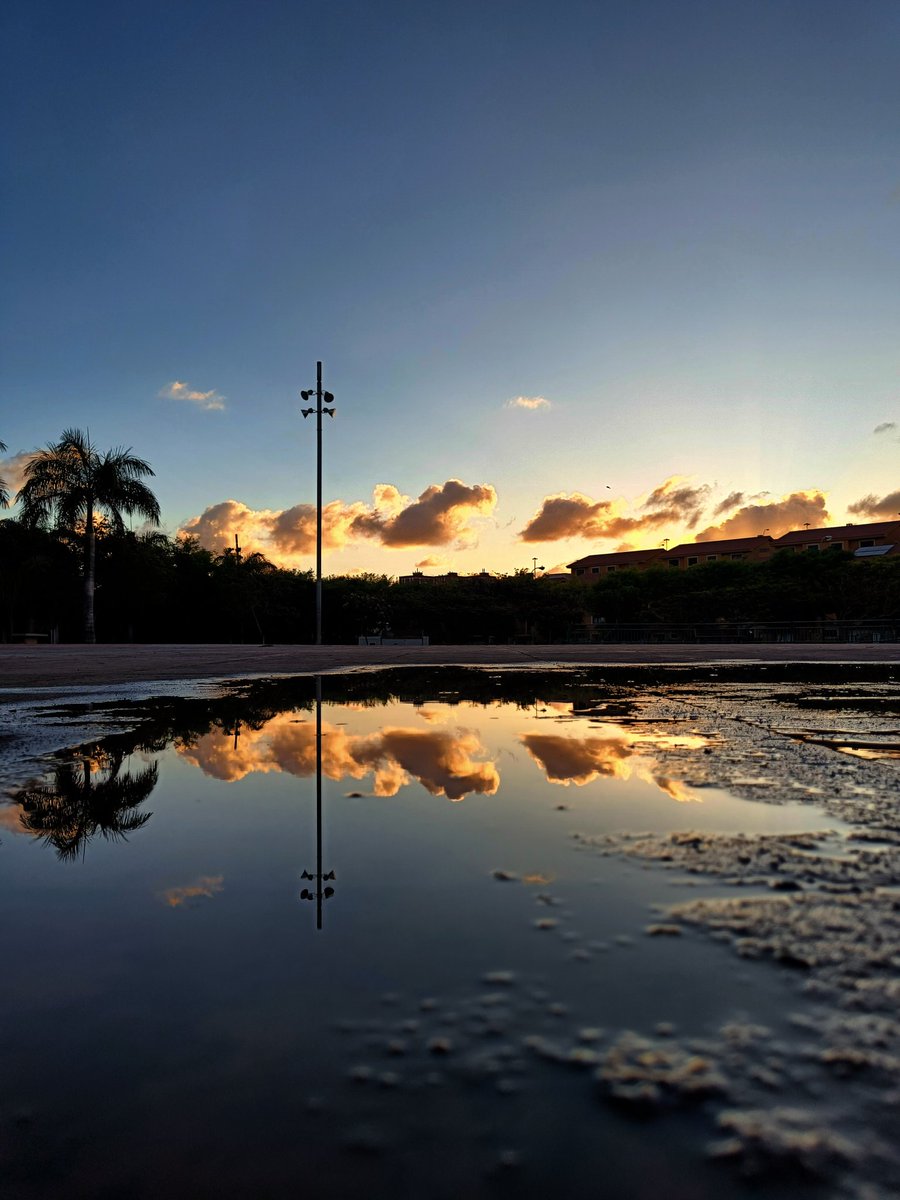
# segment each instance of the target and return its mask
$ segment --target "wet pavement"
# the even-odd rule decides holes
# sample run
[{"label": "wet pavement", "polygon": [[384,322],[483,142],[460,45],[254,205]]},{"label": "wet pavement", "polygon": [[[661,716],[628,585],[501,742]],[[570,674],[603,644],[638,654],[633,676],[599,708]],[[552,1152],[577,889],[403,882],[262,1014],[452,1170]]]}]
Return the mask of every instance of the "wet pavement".
[{"label": "wet pavement", "polygon": [[6,732],[8,802],[0,808],[4,1040],[0,1041],[0,1179],[7,1196],[294,1195],[299,1186],[327,1186],[333,1195],[650,1197],[834,1196],[870,1200],[897,1194],[900,1042],[900,697],[890,665],[804,668],[776,668],[507,670],[400,670],[325,676],[318,711],[314,679],[247,681],[144,699],[47,697],[16,702]]}]

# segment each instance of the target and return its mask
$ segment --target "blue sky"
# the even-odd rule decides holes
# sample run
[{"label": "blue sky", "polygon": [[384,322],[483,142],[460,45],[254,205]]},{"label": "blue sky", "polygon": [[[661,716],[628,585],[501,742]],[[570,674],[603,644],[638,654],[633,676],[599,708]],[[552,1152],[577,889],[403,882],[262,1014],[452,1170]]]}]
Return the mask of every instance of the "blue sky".
[{"label": "blue sky", "polygon": [[[11,1],[4,6],[2,66],[5,153],[0,436],[12,456],[52,440],[67,426],[88,427],[99,446],[129,445],[152,462],[167,529],[192,526],[215,545],[232,529],[279,560],[309,566],[309,505],[314,499],[314,430],[299,417],[299,396],[322,358],[339,413],[326,430],[325,496],[333,504],[326,569],[405,572],[421,561],[465,571],[565,562],[591,551],[694,535],[732,516],[759,525],[759,507],[777,504],[766,527],[826,512],[835,523],[868,496],[855,521],[900,509],[898,343],[900,8],[883,0],[768,2],[396,2]],[[555,494],[582,496],[542,541],[522,541],[521,532]],[[641,526],[649,495],[674,476],[666,515]],[[467,485],[462,504],[443,487],[452,478]],[[510,406],[516,396],[547,400],[536,408]],[[623,517],[637,522],[626,538],[612,532]],[[713,511],[727,495],[742,498],[717,518]]]}]

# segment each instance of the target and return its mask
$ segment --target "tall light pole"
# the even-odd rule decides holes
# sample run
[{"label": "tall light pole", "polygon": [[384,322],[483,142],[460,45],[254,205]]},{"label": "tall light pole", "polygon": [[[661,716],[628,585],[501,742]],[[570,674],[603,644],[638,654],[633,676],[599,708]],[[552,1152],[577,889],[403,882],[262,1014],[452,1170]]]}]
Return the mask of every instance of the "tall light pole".
[{"label": "tall light pole", "polygon": [[334,402],[334,395],[322,389],[322,361],[317,361],[317,379],[315,393],[311,390],[300,391],[301,398],[306,402],[314,393],[316,397],[316,408],[301,409],[304,418],[315,414],[317,418],[316,426],[317,438],[317,493],[316,506],[317,514],[316,537],[316,645],[322,645],[322,416],[324,411],[332,418],[336,409],[332,407],[322,408],[323,402],[330,407]]}]

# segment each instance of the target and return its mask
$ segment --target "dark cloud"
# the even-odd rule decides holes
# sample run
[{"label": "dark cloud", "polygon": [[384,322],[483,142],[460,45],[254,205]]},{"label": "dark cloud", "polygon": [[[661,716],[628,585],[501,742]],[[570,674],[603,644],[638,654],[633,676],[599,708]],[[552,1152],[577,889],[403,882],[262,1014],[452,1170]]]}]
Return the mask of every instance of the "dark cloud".
[{"label": "dark cloud", "polygon": [[855,503],[848,506],[848,511],[853,514],[883,520],[893,520],[900,519],[900,489],[880,498],[873,494],[865,496]]},{"label": "dark cloud", "polygon": [[697,542],[754,536],[766,532],[773,537],[778,537],[792,529],[799,528],[808,523],[814,527],[826,526],[830,520],[825,495],[817,490],[795,492],[778,500],[766,503],[751,503],[741,508],[729,518],[718,525],[710,526],[696,535]]},{"label": "dark cloud", "polygon": [[873,431],[876,435],[896,431],[898,427],[897,423],[892,421],[882,422],[875,427]]},{"label": "dark cloud", "polygon": [[713,517],[718,517],[742,504],[745,498],[745,493],[741,492],[732,492],[716,506],[713,512]]}]

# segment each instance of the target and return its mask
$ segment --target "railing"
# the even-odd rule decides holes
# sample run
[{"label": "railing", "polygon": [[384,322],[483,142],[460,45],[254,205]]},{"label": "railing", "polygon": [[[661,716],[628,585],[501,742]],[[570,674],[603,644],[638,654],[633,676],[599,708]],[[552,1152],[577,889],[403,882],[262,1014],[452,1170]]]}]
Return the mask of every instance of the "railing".
[{"label": "railing", "polygon": [[567,643],[645,644],[728,643],[740,644],[773,643],[887,643],[900,641],[900,618],[847,621],[817,621],[674,623],[607,623],[572,628],[565,639]]}]

